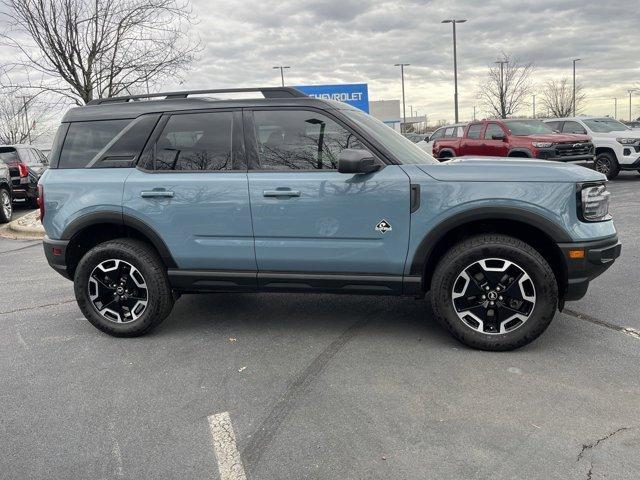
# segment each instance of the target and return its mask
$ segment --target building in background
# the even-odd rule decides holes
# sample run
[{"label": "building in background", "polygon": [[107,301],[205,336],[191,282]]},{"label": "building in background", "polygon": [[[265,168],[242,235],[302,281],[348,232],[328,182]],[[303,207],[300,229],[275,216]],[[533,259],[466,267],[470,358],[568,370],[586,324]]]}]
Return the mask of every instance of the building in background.
[{"label": "building in background", "polygon": [[400,130],[402,119],[401,115],[400,100],[381,100],[377,101],[373,101],[369,102],[370,114],[381,121],[398,131]]}]

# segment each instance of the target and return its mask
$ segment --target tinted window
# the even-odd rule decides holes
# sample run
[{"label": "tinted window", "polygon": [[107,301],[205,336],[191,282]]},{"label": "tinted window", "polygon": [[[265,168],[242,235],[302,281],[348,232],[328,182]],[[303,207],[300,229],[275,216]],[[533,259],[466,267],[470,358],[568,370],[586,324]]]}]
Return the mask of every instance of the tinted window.
[{"label": "tinted window", "polygon": [[446,129],[442,128],[437,130],[436,130],[430,138],[431,141],[443,138],[445,130]]},{"label": "tinted window", "polygon": [[483,130],[483,124],[474,124],[469,127],[468,133],[467,137],[470,139],[480,139],[482,128]]},{"label": "tinted window", "polygon": [[155,170],[196,171],[214,171],[233,170],[232,151],[233,112],[213,112],[203,113],[172,115],[165,126],[155,145]]},{"label": "tinted window", "polygon": [[5,147],[0,149],[0,160],[7,164],[18,163],[19,159],[17,152],[14,147]]},{"label": "tinted window", "polygon": [[565,121],[562,130],[563,133],[580,134],[585,134],[586,132],[584,128],[579,123],[572,121]]},{"label": "tinted window", "polygon": [[93,159],[92,167],[99,168],[130,167],[143,148],[158,120],[161,115],[156,114],[152,115],[146,115],[139,117],[133,121],[116,136],[106,147],[106,151],[102,150],[101,154]]},{"label": "tinted window", "polygon": [[68,130],[61,153],[59,163],[59,168],[73,169],[74,168],[83,168],[132,120],[107,120],[105,121],[79,122],[71,123]]},{"label": "tinted window", "polygon": [[317,112],[297,110],[289,111],[254,111],[254,117],[261,169],[292,170],[337,169],[338,165],[338,157],[343,149],[366,149],[362,143],[350,132],[333,120]]},{"label": "tinted window", "polygon": [[502,129],[499,125],[492,123],[491,123],[487,125],[487,128],[484,137],[486,139],[493,139],[493,135],[500,136],[504,136],[504,133]]}]

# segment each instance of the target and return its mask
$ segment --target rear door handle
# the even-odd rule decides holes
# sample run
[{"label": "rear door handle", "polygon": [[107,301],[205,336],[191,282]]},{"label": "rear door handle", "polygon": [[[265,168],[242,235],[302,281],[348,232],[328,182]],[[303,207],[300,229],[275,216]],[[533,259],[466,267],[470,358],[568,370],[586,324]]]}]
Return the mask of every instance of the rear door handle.
[{"label": "rear door handle", "polygon": [[276,189],[277,190],[267,190],[263,191],[263,196],[266,197],[300,197],[301,193],[299,190],[292,190],[288,189],[284,190],[280,190]]},{"label": "rear door handle", "polygon": [[163,189],[153,189],[155,190],[146,191],[142,191],[139,195],[143,198],[171,198],[174,196],[174,192]]}]

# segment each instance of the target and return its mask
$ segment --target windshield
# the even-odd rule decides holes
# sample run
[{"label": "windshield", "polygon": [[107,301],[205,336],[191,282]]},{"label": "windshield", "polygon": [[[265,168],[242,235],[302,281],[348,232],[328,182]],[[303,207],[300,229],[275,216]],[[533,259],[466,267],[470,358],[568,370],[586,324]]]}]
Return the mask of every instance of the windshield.
[{"label": "windshield", "polygon": [[627,126],[616,120],[608,118],[602,118],[598,119],[586,119],[582,121],[594,132],[606,133],[614,131],[622,131],[630,129]]},{"label": "windshield", "polygon": [[505,123],[513,135],[519,136],[523,136],[541,134],[553,134],[554,132],[549,126],[538,120],[506,120]]},{"label": "windshield", "polygon": [[435,164],[439,163],[433,157],[389,126],[369,115],[361,111],[357,110],[346,109],[342,111],[362,129],[373,136],[387,149],[391,152],[404,164]]}]

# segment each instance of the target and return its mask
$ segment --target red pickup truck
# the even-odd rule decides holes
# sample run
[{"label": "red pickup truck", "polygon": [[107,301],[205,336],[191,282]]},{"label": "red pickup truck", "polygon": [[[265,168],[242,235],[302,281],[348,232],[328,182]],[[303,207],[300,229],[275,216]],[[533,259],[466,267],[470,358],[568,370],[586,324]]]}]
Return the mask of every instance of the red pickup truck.
[{"label": "red pickup truck", "polygon": [[504,120],[484,120],[470,123],[465,129],[462,138],[439,139],[434,142],[433,149],[433,156],[439,159],[446,159],[454,157],[467,156],[524,157],[576,163],[584,163],[593,162],[595,153],[593,144],[587,135],[555,133],[549,126],[539,120],[527,119],[508,119]]}]

